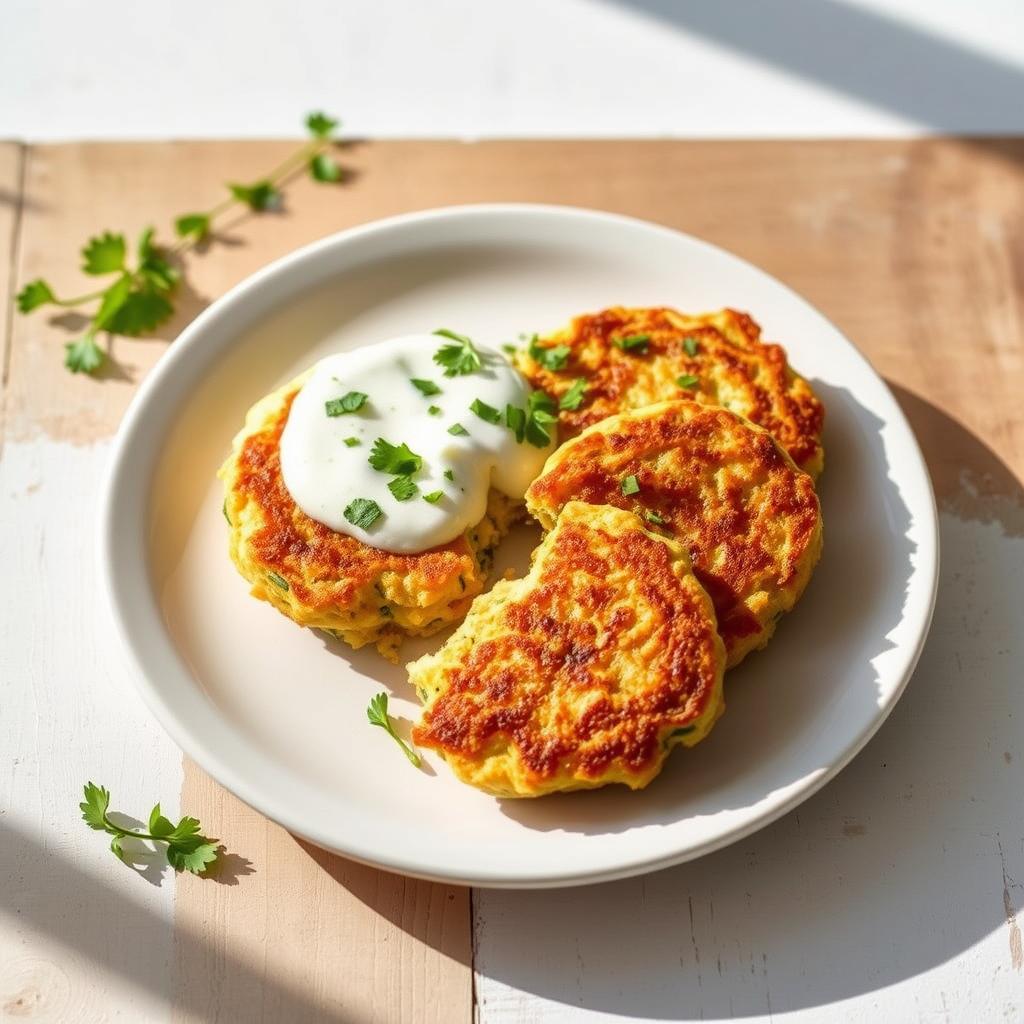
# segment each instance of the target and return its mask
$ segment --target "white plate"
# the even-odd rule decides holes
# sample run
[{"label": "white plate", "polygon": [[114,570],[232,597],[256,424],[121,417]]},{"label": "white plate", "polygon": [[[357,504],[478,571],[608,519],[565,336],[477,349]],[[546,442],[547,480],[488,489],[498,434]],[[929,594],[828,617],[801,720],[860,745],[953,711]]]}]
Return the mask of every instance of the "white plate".
[{"label": "white plate", "polygon": [[[674,231],[622,217],[568,208],[507,205],[450,208],[381,221],[322,240],[269,266],[217,301],[184,332],[144,384],[123,423],[105,492],[101,521],[101,563],[119,626],[136,665],[138,685],[154,713],[186,753],[241,798],[298,835],[354,858],[405,873],[484,886],[552,886],[597,881],[652,870],[704,854],[766,825],[818,789],[853,757],[892,710],[917,660],[930,621],[937,576],[937,532],[933,493],[917,444],[893,397],[865,360],[823,316],[778,281],[722,250]],[[417,708],[403,671],[370,652],[330,645],[251,597],[229,561],[216,472],[249,404],[325,354],[395,335],[446,326],[493,344],[560,325],[573,314],[617,303],[705,310],[728,305],[752,312],[769,339],[780,340],[825,401],[827,469],[820,483],[826,529],[825,555],[800,606],[781,622],[775,640],[727,678],[728,711],[704,744],[674,753],[661,776],[643,793],[619,787],[524,802],[495,800],[454,781],[438,757],[419,773],[364,715],[369,696],[386,687],[399,719],[414,719]],[[504,545],[499,562],[520,561],[537,537],[526,527]],[[439,642],[406,644],[410,657]]]}]

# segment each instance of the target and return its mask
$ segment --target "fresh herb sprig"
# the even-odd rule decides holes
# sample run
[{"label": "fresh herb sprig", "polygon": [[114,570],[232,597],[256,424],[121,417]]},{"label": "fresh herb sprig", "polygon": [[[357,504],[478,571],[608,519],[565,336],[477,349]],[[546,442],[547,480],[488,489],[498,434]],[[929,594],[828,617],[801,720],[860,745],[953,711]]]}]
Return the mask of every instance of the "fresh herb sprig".
[{"label": "fresh herb sprig", "polygon": [[370,723],[385,730],[399,746],[411,764],[418,768],[422,765],[421,759],[414,749],[409,746],[397,733],[388,714],[388,694],[383,691],[371,698],[367,710],[367,717]]},{"label": "fresh herb sprig", "polygon": [[340,182],[344,171],[329,150],[335,143],[339,122],[318,111],[305,118],[310,140],[265,175],[250,184],[227,183],[228,195],[210,209],[176,216],[173,227],[178,242],[169,246],[155,243],[153,226],[143,230],[132,256],[125,234],[106,231],[89,239],[81,251],[83,274],[113,279],[105,286],[71,298],[60,298],[44,278],[28,282],[17,295],[17,308],[23,315],[45,306],[75,309],[90,307],[88,326],[81,337],[65,345],[65,367],[73,373],[95,374],[109,357],[97,341],[99,335],[135,337],[149,333],[172,316],[174,308],[173,298],[181,279],[181,256],[211,234],[213,222],[239,204],[257,213],[278,208],[283,200],[282,184],[304,165],[314,180],[324,183]]},{"label": "fresh herb sprig", "polygon": [[444,369],[444,376],[451,377],[470,374],[482,368],[482,358],[470,338],[447,329],[436,329],[434,335],[449,339],[451,343],[441,347],[433,356],[433,360]]},{"label": "fresh herb sprig", "polygon": [[154,806],[149,817],[148,831],[128,829],[115,824],[108,816],[110,792],[101,786],[97,786],[90,781],[84,787],[84,801],[80,803],[83,819],[94,830],[106,832],[112,836],[110,850],[123,862],[129,862],[122,845],[125,837],[164,843],[168,862],[175,870],[202,874],[218,859],[219,842],[200,834],[200,822],[193,817],[185,816],[175,825],[162,814],[159,803]]}]

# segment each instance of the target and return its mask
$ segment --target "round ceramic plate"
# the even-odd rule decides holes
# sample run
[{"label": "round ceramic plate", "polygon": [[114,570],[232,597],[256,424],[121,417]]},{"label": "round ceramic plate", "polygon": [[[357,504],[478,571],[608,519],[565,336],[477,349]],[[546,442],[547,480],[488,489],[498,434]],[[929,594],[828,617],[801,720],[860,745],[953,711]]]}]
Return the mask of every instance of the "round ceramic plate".
[{"label": "round ceramic plate", "polygon": [[[707,853],[766,825],[818,789],[853,757],[889,714],[915,665],[931,618],[937,574],[937,532],[933,493],[917,443],[890,393],[862,356],[825,318],[777,280],[718,248],[671,230],[610,214],[557,207],[506,205],[450,208],[381,221],[324,239],[269,266],[217,301],[186,330],[145,382],[123,423],[105,492],[101,521],[101,561],[117,619],[149,706],[184,751],[236,795],[301,837],[359,860],[413,875],[486,886],[535,887],[592,882],[653,870]],[[250,595],[229,561],[217,471],[249,405],[327,353],[445,326],[494,345],[560,326],[573,314],[612,305],[670,305],[695,312],[727,306],[749,311],[813,385],[826,404],[826,470],[820,482],[826,552],[802,601],[781,623],[773,642],[727,677],[728,710],[705,743],[673,753],[660,777],[641,793],[618,787],[529,801],[497,800],[456,782],[436,756],[415,771],[382,730],[369,727],[364,709],[373,694],[386,689],[400,729],[407,729],[418,708],[402,667],[388,664],[369,648],[356,652],[299,627]],[[540,535],[524,526],[502,545],[497,570],[522,565]],[[444,635],[404,646],[408,659],[440,644]]]}]

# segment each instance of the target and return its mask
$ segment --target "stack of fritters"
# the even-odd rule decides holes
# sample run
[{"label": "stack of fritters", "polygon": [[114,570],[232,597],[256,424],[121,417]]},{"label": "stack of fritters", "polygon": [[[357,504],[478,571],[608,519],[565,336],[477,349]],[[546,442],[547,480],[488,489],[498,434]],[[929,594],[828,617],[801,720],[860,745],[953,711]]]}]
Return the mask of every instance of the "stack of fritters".
[{"label": "stack of fritters", "polygon": [[561,444],[527,493],[527,508],[548,532],[525,579],[503,583],[475,600],[464,623],[441,650],[408,666],[426,711],[413,736],[419,744],[441,751],[460,779],[499,795],[529,796],[618,782],[640,789],[657,774],[671,744],[693,745],[705,736],[724,707],[715,675],[768,642],[780,616],[797,602],[821,553],[822,521],[812,475],[822,470],[822,406],[806,382],[789,369],[781,346],[763,344],[751,318],[729,311],[693,318],[668,310],[615,309],[575,319],[570,329],[534,342],[516,363],[534,384],[556,397],[572,395],[560,414]]}]

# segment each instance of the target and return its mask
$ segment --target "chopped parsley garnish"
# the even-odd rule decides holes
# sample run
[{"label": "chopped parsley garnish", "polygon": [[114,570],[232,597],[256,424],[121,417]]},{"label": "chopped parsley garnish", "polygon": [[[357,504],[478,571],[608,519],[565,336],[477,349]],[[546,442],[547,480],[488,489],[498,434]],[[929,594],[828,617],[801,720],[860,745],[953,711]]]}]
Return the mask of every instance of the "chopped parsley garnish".
[{"label": "chopped parsley garnish", "polygon": [[692,374],[687,374],[678,377],[676,380],[678,386],[685,389],[692,389],[698,386],[700,378]]},{"label": "chopped parsley garnish", "polygon": [[353,447],[358,446],[362,443],[359,438],[355,436],[351,436],[346,438],[345,438],[343,443],[348,447]]},{"label": "chopped parsley garnish", "polygon": [[371,698],[367,710],[367,718],[371,725],[381,727],[396,742],[410,762],[417,768],[421,766],[421,760],[418,754],[400,738],[395,730],[388,713],[388,694],[383,691]]},{"label": "chopped parsley garnish", "polygon": [[378,504],[371,499],[361,498],[356,498],[346,507],[343,514],[346,520],[357,527],[367,530],[382,517],[383,513]]},{"label": "chopped parsley garnish", "polygon": [[682,341],[686,352],[690,357],[694,357],[697,353],[699,343],[697,339],[693,337],[687,337]]},{"label": "chopped parsley garnish", "polygon": [[435,416],[442,414],[442,409],[438,406],[432,405],[428,407],[428,414]]},{"label": "chopped parsley garnish", "polygon": [[356,412],[367,402],[368,396],[362,392],[351,391],[340,398],[328,400],[325,404],[325,410],[329,418]]},{"label": "chopped parsley garnish", "polygon": [[269,580],[282,590],[287,591],[290,589],[289,583],[281,576],[273,572],[268,572],[267,576]]},{"label": "chopped parsley garnish", "polygon": [[224,518],[230,527],[231,524],[231,520],[228,514],[226,506],[226,498],[222,505],[222,513]]},{"label": "chopped parsley garnish", "polygon": [[439,329],[432,332],[436,335],[450,339],[453,343],[441,347],[433,356],[433,360],[444,369],[445,376],[451,377],[473,373],[481,368],[482,362],[480,355],[469,338],[446,329]]},{"label": "chopped parsley garnish", "polygon": [[494,424],[500,423],[501,415],[500,411],[477,398],[470,404],[470,411],[474,412],[478,417],[489,423]]},{"label": "chopped parsley garnish", "polygon": [[440,501],[444,494],[443,490],[437,490],[423,495],[423,500],[429,503],[434,504]]},{"label": "chopped parsley garnish", "polygon": [[449,468],[444,471],[444,478],[450,481],[454,481],[454,474],[453,470]]},{"label": "chopped parsley garnish", "polygon": [[451,435],[456,436],[468,436],[470,432],[459,423],[456,423],[449,427],[447,432]]},{"label": "chopped parsley garnish", "polygon": [[550,427],[558,421],[555,412],[555,403],[545,392],[535,391],[529,395],[526,422],[525,436],[527,441],[536,447],[541,448],[547,447],[550,443],[552,438]]},{"label": "chopped parsley garnish", "polygon": [[582,378],[577,378],[566,392],[561,397],[559,401],[559,408],[563,410],[576,410],[582,402],[586,391],[586,381]]},{"label": "chopped parsley garnish", "polygon": [[510,355],[514,354],[518,351],[518,347],[514,344],[510,343],[505,343],[501,345],[503,351]]},{"label": "chopped parsley garnish", "polygon": [[518,443],[522,443],[525,438],[526,416],[526,412],[521,408],[508,404],[505,411],[506,425],[515,435]]},{"label": "chopped parsley garnish", "polygon": [[612,339],[612,343],[617,347],[623,351],[636,351],[642,354],[647,350],[649,343],[651,339],[649,334],[635,334]]},{"label": "chopped parsley garnish", "polygon": [[639,492],[640,488],[636,475],[629,475],[622,479],[620,486],[621,493],[628,496]]},{"label": "chopped parsley garnish", "polygon": [[382,438],[377,438],[374,443],[372,451],[368,459],[369,464],[376,470],[394,475],[407,476],[416,472],[422,467],[422,457],[411,451],[405,443],[393,445]]},{"label": "chopped parsley garnish", "polygon": [[651,510],[647,510],[644,514],[647,521],[658,525],[662,525],[665,523],[665,519],[659,514]]},{"label": "chopped parsley garnish", "polygon": [[410,499],[418,493],[419,489],[416,483],[412,480],[410,476],[403,475],[396,477],[388,483],[388,487],[393,496],[399,501],[405,501]]},{"label": "chopped parsley garnish", "polygon": [[558,345],[551,347],[540,346],[538,337],[535,333],[531,338],[528,349],[529,356],[536,362],[546,369],[553,371],[559,371],[564,368],[571,353],[570,347],[566,345]]},{"label": "chopped parsley garnish", "polygon": [[425,396],[431,396],[441,393],[441,388],[432,381],[427,379],[419,379],[413,378],[409,381]]}]

